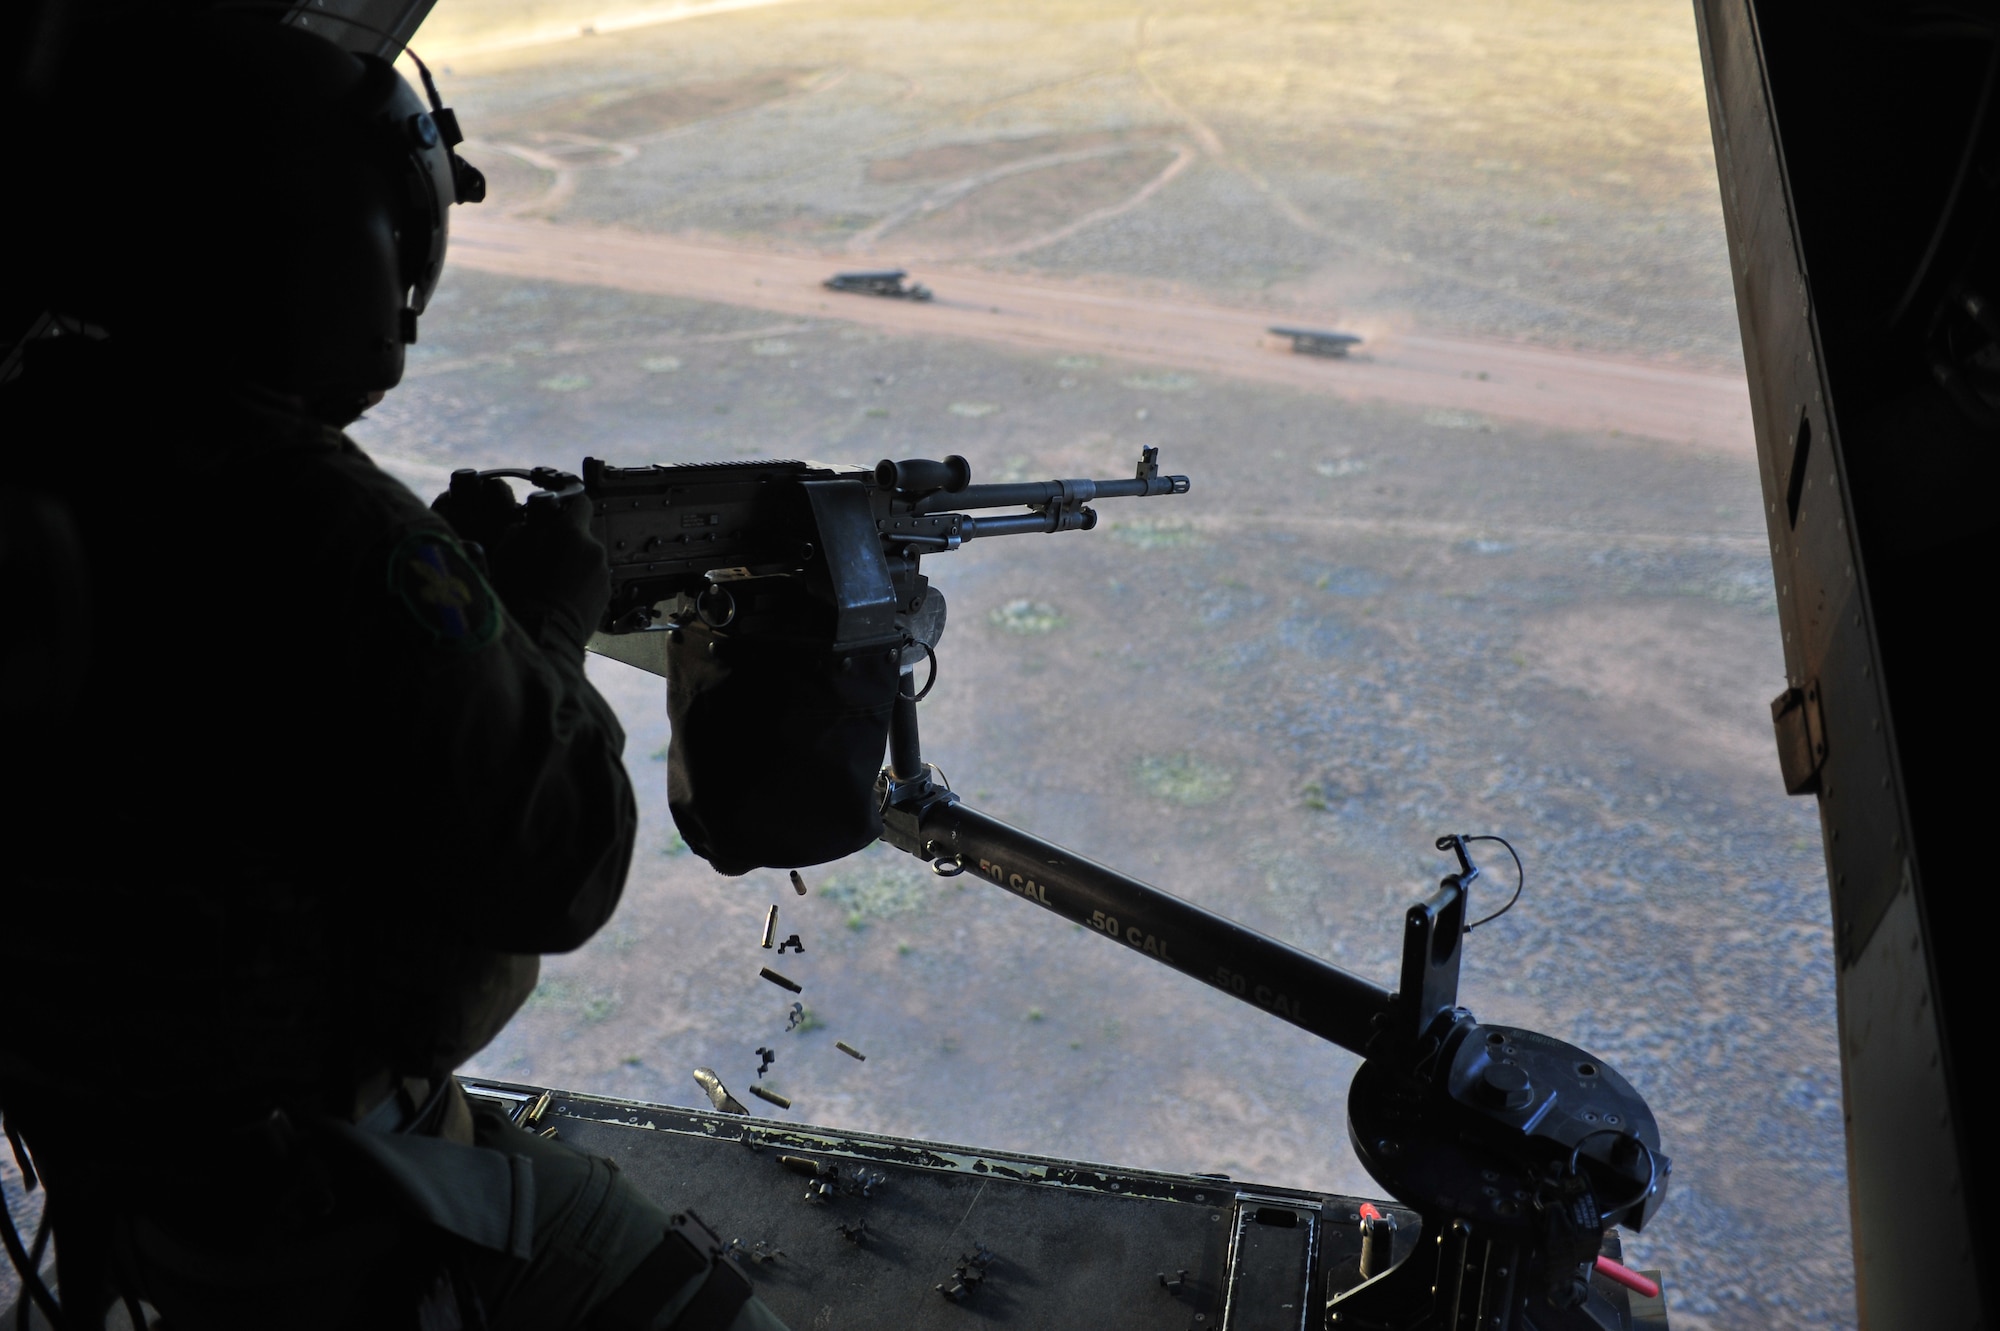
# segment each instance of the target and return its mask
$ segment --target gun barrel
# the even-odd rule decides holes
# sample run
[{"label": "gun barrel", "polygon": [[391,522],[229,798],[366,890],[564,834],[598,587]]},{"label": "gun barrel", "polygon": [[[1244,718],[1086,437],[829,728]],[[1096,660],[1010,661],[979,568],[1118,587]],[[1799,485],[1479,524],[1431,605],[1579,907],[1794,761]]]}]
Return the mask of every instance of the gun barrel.
[{"label": "gun barrel", "polygon": [[984,537],[1030,533],[1050,533],[1067,530],[1091,530],[1096,524],[1098,514],[1088,508],[1066,509],[1051,505],[1046,511],[979,517],[965,517],[960,529],[960,539],[966,541]]},{"label": "gun barrel", "polygon": [[972,509],[1023,506],[1036,507],[1083,504],[1099,498],[1146,497],[1187,493],[1190,483],[1186,476],[1161,476],[1102,480],[1078,479],[972,485],[956,492],[938,492],[916,503],[916,514]]}]

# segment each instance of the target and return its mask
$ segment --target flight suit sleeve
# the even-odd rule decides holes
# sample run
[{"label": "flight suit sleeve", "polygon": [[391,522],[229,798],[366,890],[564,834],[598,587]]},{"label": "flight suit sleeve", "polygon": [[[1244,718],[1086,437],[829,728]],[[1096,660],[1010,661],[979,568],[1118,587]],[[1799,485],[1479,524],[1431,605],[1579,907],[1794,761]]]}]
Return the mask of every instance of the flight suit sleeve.
[{"label": "flight suit sleeve", "polygon": [[350,648],[374,715],[360,724],[386,740],[367,818],[414,874],[414,887],[467,942],[505,952],[561,952],[579,947],[609,918],[621,894],[636,831],[636,806],[622,756],[624,734],[609,705],[585,677],[581,647],[538,615],[525,626],[510,613],[446,525],[402,491],[387,522],[357,564],[351,587],[363,632]]}]

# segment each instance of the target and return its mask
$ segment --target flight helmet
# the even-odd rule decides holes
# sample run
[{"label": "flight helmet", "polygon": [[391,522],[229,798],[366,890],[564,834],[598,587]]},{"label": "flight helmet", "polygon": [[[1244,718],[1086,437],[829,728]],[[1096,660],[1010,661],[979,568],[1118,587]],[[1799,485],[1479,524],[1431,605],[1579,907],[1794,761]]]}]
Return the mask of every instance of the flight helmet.
[{"label": "flight helmet", "polygon": [[425,69],[423,98],[386,60],[345,51],[321,36],[279,23],[266,11],[224,9],[165,24],[144,15],[93,34],[74,48],[56,89],[32,109],[41,200],[29,227],[44,308],[92,326],[179,377],[241,380],[303,399],[329,418],[350,418],[369,394],[395,386],[443,269],[450,205],[484,199],[484,179],[453,150],[463,137]]}]

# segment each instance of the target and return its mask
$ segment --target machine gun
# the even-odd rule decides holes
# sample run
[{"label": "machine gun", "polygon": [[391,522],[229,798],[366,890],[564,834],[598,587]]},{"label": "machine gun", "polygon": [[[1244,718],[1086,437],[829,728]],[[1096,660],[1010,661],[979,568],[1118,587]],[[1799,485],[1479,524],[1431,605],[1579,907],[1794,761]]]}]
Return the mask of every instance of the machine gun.
[{"label": "machine gun", "polygon": [[[1407,910],[1399,988],[1392,991],[968,807],[921,757],[914,669],[929,659],[933,681],[945,606],[919,570],[921,557],[990,535],[1091,529],[1095,498],[1186,494],[1187,478],[1159,474],[1156,449],[1144,450],[1135,479],[972,486],[965,460],[884,462],[872,471],[788,461],[616,469],[588,460],[581,479],[553,471],[507,472],[545,486],[528,511],[581,488],[595,502],[594,529],[610,553],[615,593],[591,649],[666,676],[671,723],[670,804],[688,844],[725,871],[828,860],[880,838],[951,878],[969,872],[1365,1058],[1348,1091],[1349,1140],[1371,1176],[1420,1218],[1425,1244],[1393,1243],[1384,1217],[1365,1218],[1352,1261],[1318,1260],[1313,1296],[1325,1312],[1289,1326],[1445,1331],[1632,1331],[1664,1323],[1636,1315],[1627,1294],[1643,1285],[1616,1263],[1615,1225],[1640,1231],[1662,1206],[1672,1166],[1647,1103],[1617,1071],[1583,1049],[1525,1029],[1483,1025],[1456,1000],[1472,890],[1483,878],[1463,835],[1436,841],[1456,862],[1431,896]],[[988,517],[957,511],[1012,506],[1027,512]]]},{"label": "machine gun", "polygon": [[580,477],[549,468],[455,472],[451,498],[471,504],[488,477],[522,478],[541,488],[527,498],[523,522],[584,493],[593,505],[592,530],[609,553],[613,595],[589,648],[668,679],[670,808],[687,845],[724,872],[813,865],[849,855],[881,836],[881,810],[875,787],[900,681],[928,657],[933,675],[946,613],[944,597],[920,571],[923,556],[995,536],[1091,530],[1098,499],[1186,494],[1188,477],[1161,474],[1156,447],[1143,449],[1134,477],[973,485],[966,459],[883,461],[873,469],[785,460],[620,468],[586,458]]}]

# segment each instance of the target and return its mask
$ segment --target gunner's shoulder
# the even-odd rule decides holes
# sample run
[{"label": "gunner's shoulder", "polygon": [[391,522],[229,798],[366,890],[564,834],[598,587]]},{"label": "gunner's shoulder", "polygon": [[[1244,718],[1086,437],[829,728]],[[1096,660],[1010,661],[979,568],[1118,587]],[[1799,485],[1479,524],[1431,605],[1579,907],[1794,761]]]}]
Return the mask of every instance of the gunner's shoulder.
[{"label": "gunner's shoulder", "polygon": [[266,459],[262,478],[276,488],[293,488],[313,495],[312,506],[322,508],[327,519],[351,525],[355,534],[388,528],[449,530],[410,486],[421,481],[421,475],[410,475],[408,482],[382,466],[338,428],[303,421],[293,427],[288,445]]}]

